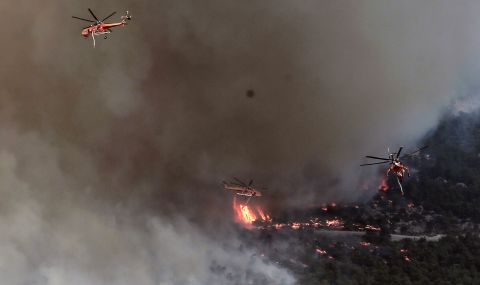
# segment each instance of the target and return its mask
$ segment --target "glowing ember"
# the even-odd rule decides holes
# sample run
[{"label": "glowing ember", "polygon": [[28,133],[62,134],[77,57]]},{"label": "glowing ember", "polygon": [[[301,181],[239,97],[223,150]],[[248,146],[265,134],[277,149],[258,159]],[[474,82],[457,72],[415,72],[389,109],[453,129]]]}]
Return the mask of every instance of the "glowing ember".
[{"label": "glowing ember", "polygon": [[386,177],[382,177],[381,182],[379,188],[379,190],[385,192],[385,193],[388,192],[389,188],[387,183],[387,179]]},{"label": "glowing ember", "polygon": [[410,262],[411,262],[411,259],[407,256],[405,256],[404,259],[405,261]]},{"label": "glowing ember", "polygon": [[301,225],[300,223],[292,223],[291,228],[295,230],[299,229]]},{"label": "glowing ember", "polygon": [[280,229],[284,227],[286,225],[284,224],[274,224],[274,226],[276,229]]},{"label": "glowing ember", "polygon": [[322,207],[321,209],[322,211],[327,212],[328,210],[328,208],[326,207]]},{"label": "glowing ember", "polygon": [[405,249],[400,249],[401,254],[402,253],[405,253],[409,251]]},{"label": "glowing ember", "polygon": [[321,222],[319,222],[318,218],[314,218],[316,219],[310,220],[310,223],[306,223],[307,228],[308,227],[311,227],[318,228],[322,226]]},{"label": "glowing ember", "polygon": [[365,229],[373,231],[380,231],[381,229],[382,228],[371,225],[367,225],[366,224]]},{"label": "glowing ember", "polygon": [[317,248],[316,251],[317,253],[322,255],[326,255],[327,253],[325,250]]},{"label": "glowing ember", "polygon": [[343,226],[343,221],[342,221],[338,219],[334,219],[332,220],[326,220],[326,225],[329,227],[339,227]]},{"label": "glowing ember", "polygon": [[368,242],[360,242],[360,245],[364,247],[369,247],[371,244]]}]

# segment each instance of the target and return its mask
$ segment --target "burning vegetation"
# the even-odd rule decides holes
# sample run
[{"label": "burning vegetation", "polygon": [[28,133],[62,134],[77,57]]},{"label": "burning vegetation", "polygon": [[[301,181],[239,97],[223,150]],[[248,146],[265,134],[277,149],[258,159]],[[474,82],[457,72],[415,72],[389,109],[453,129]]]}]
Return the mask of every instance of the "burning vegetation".
[{"label": "burning vegetation", "polygon": [[266,215],[260,206],[253,206],[252,204],[248,205],[248,200],[243,202],[238,201],[237,196],[233,196],[232,206],[234,214],[234,221],[248,228],[252,228],[255,221],[261,221],[266,222],[270,221],[270,216]]},{"label": "burning vegetation", "polygon": [[[401,195],[396,182],[383,177],[375,177],[364,183],[360,190],[379,192],[369,201],[364,203],[346,204],[333,202],[306,209],[292,210],[284,212],[271,212],[256,200],[235,195],[232,202],[234,221],[239,224],[242,238],[265,258],[289,269],[298,279],[301,284],[439,284],[448,279],[455,284],[480,284],[480,228],[480,216],[478,208],[479,193],[474,184],[478,175],[461,164],[456,164],[458,171],[448,171],[444,166],[445,150],[434,144],[427,154],[410,157],[412,176],[405,181],[405,196]],[[480,156],[474,154],[474,148],[465,154],[453,148],[461,142],[455,140],[446,152],[452,152],[456,158],[473,159],[472,164],[480,170]],[[451,136],[434,132],[434,137],[441,141]],[[480,145],[480,137],[474,137],[472,145]],[[480,112],[476,120],[480,122]],[[480,131],[480,123],[475,127]]]}]

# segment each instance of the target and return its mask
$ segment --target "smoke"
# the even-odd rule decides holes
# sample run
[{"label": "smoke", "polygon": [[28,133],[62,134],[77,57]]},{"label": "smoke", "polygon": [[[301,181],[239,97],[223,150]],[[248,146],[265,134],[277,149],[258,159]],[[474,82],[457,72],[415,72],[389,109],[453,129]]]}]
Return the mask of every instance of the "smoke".
[{"label": "smoke", "polygon": [[[0,154],[1,201],[0,226],[2,233],[0,237],[0,270],[4,284],[137,284],[293,284],[293,279],[290,275],[271,263],[262,259],[249,249],[242,248],[241,242],[233,236],[223,242],[214,236],[208,237],[195,225],[180,216],[168,220],[157,216],[145,215],[132,215],[131,208],[124,205],[106,205],[94,200],[95,194],[88,183],[77,180],[63,171],[56,149],[36,135],[3,131],[2,136],[13,140],[9,143],[3,142]],[[217,234],[224,236],[220,229]],[[88,159],[84,165],[89,166]]]},{"label": "smoke", "polygon": [[[289,274],[243,249],[230,226],[230,195],[221,189],[220,181],[235,176],[255,179],[257,185],[270,187],[264,194],[266,203],[278,207],[314,204],[333,199],[356,200],[364,193],[355,191],[359,176],[371,170],[357,168],[365,154],[382,154],[387,147],[410,146],[428,129],[435,125],[442,110],[454,97],[460,75],[476,65],[474,56],[480,47],[477,14],[479,4],[472,1],[308,1],[172,1],[87,1],[81,2],[49,0],[38,4],[21,0],[0,2],[5,24],[0,29],[3,38],[0,99],[2,174],[1,253],[8,284],[23,284],[35,281],[41,284],[63,284],[67,275],[71,284],[224,284],[262,279],[274,284],[293,282]],[[90,7],[101,17],[117,9],[113,21],[128,8],[134,19],[126,28],[116,28],[107,41],[97,37],[97,48],[91,48],[91,39],[80,38],[80,29],[87,24],[71,19],[71,15],[89,18],[86,7]],[[255,90],[252,99],[246,96],[247,90]]]}]

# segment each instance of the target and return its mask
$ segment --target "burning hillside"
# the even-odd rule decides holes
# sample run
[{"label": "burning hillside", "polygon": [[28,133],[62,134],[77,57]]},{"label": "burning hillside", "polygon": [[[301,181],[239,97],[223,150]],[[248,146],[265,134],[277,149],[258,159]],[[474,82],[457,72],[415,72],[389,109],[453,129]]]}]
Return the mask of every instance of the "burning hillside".
[{"label": "burning hillside", "polygon": [[446,217],[431,210],[425,210],[422,205],[417,205],[405,198],[380,192],[372,201],[362,204],[349,204],[339,205],[332,203],[327,206],[322,206],[288,213],[287,218],[283,215],[276,216],[269,214],[265,214],[266,210],[252,202],[248,205],[242,204],[234,196],[232,205],[235,221],[247,229],[254,230],[323,230],[363,233],[377,233],[412,236],[432,236],[440,234],[446,234],[457,231],[478,231],[479,224],[474,223],[467,219],[450,218],[450,223],[445,223]]}]

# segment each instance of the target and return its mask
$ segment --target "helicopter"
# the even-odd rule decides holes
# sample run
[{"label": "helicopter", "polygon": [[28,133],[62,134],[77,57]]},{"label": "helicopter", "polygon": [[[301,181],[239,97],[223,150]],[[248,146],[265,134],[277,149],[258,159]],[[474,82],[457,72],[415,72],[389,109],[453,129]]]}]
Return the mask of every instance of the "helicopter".
[{"label": "helicopter", "polygon": [[105,23],[103,22],[110,18],[117,13],[113,12],[102,20],[100,21],[89,7],[88,10],[92,16],[93,16],[94,20],[73,16],[71,17],[73,18],[92,23],[91,25],[86,27],[82,29],[81,35],[85,38],[91,36],[93,40],[93,47],[95,47],[95,36],[104,35],[104,39],[107,39],[107,34],[110,34],[112,32],[111,28],[121,26],[125,26],[129,20],[133,19],[132,18],[127,10],[125,15],[121,17],[121,21],[112,23]]},{"label": "helicopter", "polygon": [[428,144],[410,153],[400,156],[403,149],[401,146],[396,153],[389,153],[387,158],[375,156],[365,156],[370,159],[383,160],[380,162],[362,164],[359,166],[364,166],[384,164],[389,163],[389,167],[386,172],[384,176],[388,177],[389,173],[392,172],[396,175],[396,179],[403,197],[404,193],[402,183],[406,172],[409,177],[410,175],[408,167],[403,164],[400,160],[401,159],[409,157],[427,148]]},{"label": "helicopter", "polygon": [[[235,177],[234,178],[235,182],[229,182],[223,181],[223,185],[225,190],[233,191],[233,193],[240,196],[244,196],[248,197],[247,203],[253,197],[261,197],[262,193],[256,189],[253,185],[253,180],[252,180],[247,184]],[[263,188],[261,189],[265,189],[267,188]]]}]

